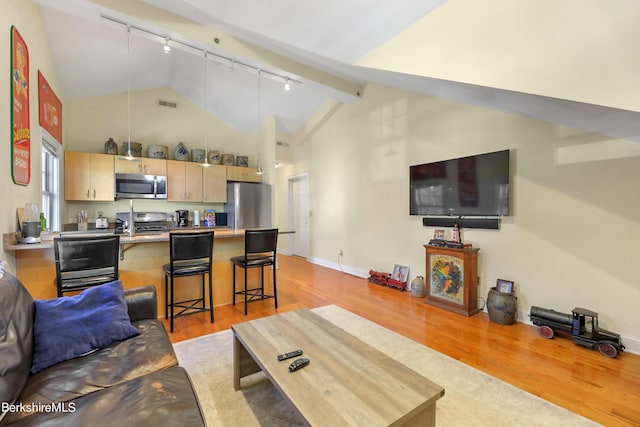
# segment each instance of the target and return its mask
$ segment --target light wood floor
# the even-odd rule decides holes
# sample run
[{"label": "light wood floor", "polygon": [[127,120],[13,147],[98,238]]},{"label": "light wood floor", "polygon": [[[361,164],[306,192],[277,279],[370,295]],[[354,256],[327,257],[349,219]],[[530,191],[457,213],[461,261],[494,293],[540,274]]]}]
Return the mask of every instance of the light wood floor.
[{"label": "light wood floor", "polygon": [[421,298],[413,298],[410,293],[369,283],[367,280],[315,265],[297,257],[279,256],[279,268],[277,274],[279,308],[275,310],[273,299],[249,303],[249,316],[243,316],[243,304],[215,307],[215,324],[209,324],[208,314],[200,313],[177,318],[171,340],[175,342],[230,328],[231,324],[303,307],[312,308],[330,304],[335,304],[509,383],[606,426],[640,425],[640,356],[622,352],[616,359],[605,358],[597,352],[576,346],[570,339],[558,338],[547,340],[540,337],[536,327],[520,323],[506,326],[491,322],[485,312],[468,318],[425,304]]}]

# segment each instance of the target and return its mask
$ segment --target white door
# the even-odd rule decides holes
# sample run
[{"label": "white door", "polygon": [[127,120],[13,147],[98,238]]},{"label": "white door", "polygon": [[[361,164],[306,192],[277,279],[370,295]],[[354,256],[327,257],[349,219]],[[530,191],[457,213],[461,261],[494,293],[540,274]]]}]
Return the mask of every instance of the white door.
[{"label": "white door", "polygon": [[292,247],[290,248],[293,255],[305,258],[309,258],[309,242],[310,226],[309,221],[310,217],[309,204],[309,192],[308,175],[302,175],[290,178],[289,183],[290,223],[295,232],[290,240]]}]

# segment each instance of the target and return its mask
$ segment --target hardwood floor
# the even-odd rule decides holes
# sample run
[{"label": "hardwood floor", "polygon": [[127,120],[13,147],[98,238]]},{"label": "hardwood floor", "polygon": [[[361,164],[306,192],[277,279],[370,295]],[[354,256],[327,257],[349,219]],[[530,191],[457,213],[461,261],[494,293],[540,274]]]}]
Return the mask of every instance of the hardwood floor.
[{"label": "hardwood floor", "polygon": [[369,283],[367,280],[309,263],[303,259],[279,255],[279,268],[277,273],[279,309],[275,310],[273,299],[249,303],[249,315],[243,316],[243,304],[215,307],[215,324],[210,324],[207,312],[177,318],[171,340],[175,342],[230,328],[232,324],[304,307],[311,308],[335,304],[449,356],[567,409],[607,426],[640,425],[640,356],[623,352],[615,359],[608,359],[593,351],[576,346],[570,339],[558,338],[547,340],[540,337],[536,327],[520,323],[506,326],[491,322],[485,312],[467,318],[426,304],[421,298],[413,298],[410,293]]}]

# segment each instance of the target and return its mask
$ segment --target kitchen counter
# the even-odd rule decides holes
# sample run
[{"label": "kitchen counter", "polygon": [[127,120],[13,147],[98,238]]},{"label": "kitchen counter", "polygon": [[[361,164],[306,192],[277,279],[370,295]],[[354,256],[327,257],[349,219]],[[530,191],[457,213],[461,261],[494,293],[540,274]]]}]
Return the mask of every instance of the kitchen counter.
[{"label": "kitchen counter", "polygon": [[[42,242],[30,244],[22,243],[17,242],[15,233],[5,233],[3,236],[3,249],[6,251],[15,251],[45,249],[53,249],[53,239],[60,236],[94,236],[102,234],[115,234],[113,229],[99,230],[46,233],[42,235]],[[127,234],[120,234],[120,240],[121,244],[145,243],[158,242],[169,242],[169,232],[147,232],[145,233],[136,233],[131,237]],[[193,227],[191,228],[182,228],[170,230],[173,232],[204,231],[214,231],[214,239],[241,237],[246,233],[243,229],[236,230],[228,228],[217,228]],[[284,230],[281,234],[291,233]]]}]

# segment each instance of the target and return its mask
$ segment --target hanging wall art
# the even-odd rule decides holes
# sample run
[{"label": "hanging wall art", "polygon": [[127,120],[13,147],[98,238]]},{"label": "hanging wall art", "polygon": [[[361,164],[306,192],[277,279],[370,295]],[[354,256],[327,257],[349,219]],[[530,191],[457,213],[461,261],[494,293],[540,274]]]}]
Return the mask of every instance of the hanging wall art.
[{"label": "hanging wall art", "polygon": [[16,28],[12,25],[11,30],[11,120],[12,179],[14,183],[20,185],[28,185],[30,181],[30,154],[31,150],[30,143],[29,64],[29,59],[27,46]]}]

